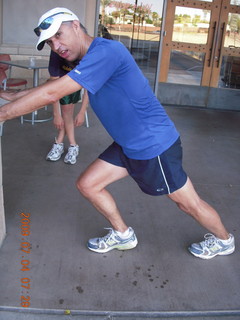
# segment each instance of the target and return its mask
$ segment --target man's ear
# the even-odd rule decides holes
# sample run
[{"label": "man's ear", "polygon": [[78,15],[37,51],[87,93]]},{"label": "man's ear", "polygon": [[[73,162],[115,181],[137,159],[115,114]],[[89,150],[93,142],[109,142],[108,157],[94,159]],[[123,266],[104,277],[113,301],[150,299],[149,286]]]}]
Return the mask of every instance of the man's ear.
[{"label": "man's ear", "polygon": [[72,22],[72,26],[74,29],[75,30],[81,29],[80,28],[80,24],[78,20],[73,20]]}]

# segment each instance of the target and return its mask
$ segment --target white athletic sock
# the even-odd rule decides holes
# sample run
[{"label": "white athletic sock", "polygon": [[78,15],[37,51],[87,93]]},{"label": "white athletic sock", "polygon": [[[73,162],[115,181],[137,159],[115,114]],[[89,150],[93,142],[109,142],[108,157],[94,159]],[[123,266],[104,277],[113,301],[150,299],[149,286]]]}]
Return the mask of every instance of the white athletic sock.
[{"label": "white athletic sock", "polygon": [[230,234],[229,237],[227,240],[224,240],[220,239],[222,243],[226,245],[230,243],[232,241],[232,237]]},{"label": "white athletic sock", "polygon": [[131,232],[129,228],[124,232],[115,231],[120,238],[125,239],[129,238],[131,234]]}]

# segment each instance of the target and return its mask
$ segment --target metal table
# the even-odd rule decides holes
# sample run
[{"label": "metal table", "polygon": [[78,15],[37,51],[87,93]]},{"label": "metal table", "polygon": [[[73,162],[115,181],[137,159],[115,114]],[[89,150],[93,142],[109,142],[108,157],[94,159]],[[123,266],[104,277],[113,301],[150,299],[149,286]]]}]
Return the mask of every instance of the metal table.
[{"label": "metal table", "polygon": [[[12,67],[25,68],[23,69],[33,70],[33,87],[37,87],[39,84],[39,70],[42,69],[47,69],[48,67],[49,61],[44,59],[30,58],[27,60],[14,60],[6,61],[0,60],[0,63],[7,64],[10,68],[10,73]],[[36,122],[43,122],[48,121],[52,119],[52,117],[43,119],[38,119],[38,112],[36,111],[32,113],[32,119],[30,120],[23,117],[23,121],[32,122],[33,125]]]}]

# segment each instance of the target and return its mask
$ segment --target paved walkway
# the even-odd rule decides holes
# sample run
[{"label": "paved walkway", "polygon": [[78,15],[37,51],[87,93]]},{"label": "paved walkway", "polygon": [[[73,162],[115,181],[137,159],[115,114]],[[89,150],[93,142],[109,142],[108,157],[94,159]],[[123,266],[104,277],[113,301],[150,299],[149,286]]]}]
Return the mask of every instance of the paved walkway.
[{"label": "paved walkway", "polygon": [[[26,123],[21,126],[18,119],[5,123],[2,141],[3,155],[3,180],[7,230],[7,236],[0,250],[0,320],[14,319],[17,311],[17,319],[69,319],[69,315],[63,315],[64,310],[71,310],[76,319],[138,319],[142,318],[173,319],[240,319],[240,254],[239,250],[240,200],[240,113],[199,110],[188,108],[167,108],[167,110],[181,134],[184,151],[184,166],[201,196],[218,210],[229,231],[235,235],[237,251],[229,257],[217,257],[212,260],[206,261],[190,256],[186,246],[195,241],[201,240],[206,231],[185,215],[166,197],[153,197],[143,194],[129,177],[110,186],[109,190],[113,193],[126,220],[135,229],[139,242],[137,248],[126,252],[114,251],[104,254],[98,254],[88,251],[86,244],[88,238],[105,234],[104,227],[109,227],[107,223],[84,198],[79,195],[75,187],[75,181],[80,172],[112,141],[93,113],[89,110],[90,128],[84,127],[77,129],[77,139],[81,149],[78,163],[73,166],[64,164],[62,159],[56,163],[46,162],[45,158],[54,138],[54,130],[50,122],[33,125]],[[29,216],[31,234],[21,233],[21,226],[29,221],[23,215]],[[20,313],[21,304],[27,306],[30,298],[30,308],[22,308],[21,311],[32,311],[27,314]]]}]

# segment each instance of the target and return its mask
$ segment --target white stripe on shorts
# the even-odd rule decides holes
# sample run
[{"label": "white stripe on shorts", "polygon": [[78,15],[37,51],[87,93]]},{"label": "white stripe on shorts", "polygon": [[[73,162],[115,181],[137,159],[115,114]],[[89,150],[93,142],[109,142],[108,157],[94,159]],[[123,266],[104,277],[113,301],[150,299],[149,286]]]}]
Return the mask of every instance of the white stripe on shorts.
[{"label": "white stripe on shorts", "polygon": [[163,168],[161,162],[160,156],[158,156],[158,161],[162,174],[168,191],[168,194],[172,193],[170,192],[170,188],[167,181]]}]

